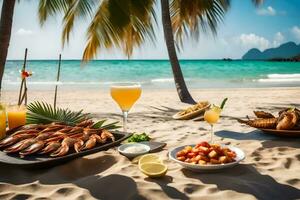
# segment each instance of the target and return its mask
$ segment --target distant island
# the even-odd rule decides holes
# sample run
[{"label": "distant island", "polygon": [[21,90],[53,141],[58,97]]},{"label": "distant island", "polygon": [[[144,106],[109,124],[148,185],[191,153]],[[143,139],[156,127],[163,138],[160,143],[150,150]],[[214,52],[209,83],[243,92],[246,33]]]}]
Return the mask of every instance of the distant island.
[{"label": "distant island", "polygon": [[283,44],[276,48],[265,49],[262,53],[259,49],[255,48],[251,49],[243,56],[242,57],[243,60],[262,60],[281,61],[292,61],[299,62],[300,60],[300,43],[298,46],[296,43],[292,42],[288,42],[284,44]]}]

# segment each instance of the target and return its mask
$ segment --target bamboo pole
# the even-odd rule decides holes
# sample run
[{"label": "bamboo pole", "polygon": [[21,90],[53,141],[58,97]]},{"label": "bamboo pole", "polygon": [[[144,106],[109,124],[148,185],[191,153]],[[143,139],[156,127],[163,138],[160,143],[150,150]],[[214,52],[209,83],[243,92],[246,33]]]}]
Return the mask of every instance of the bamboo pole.
[{"label": "bamboo pole", "polygon": [[[21,98],[25,95],[22,96],[22,95],[24,84],[25,81],[26,83],[26,79],[24,78],[22,78],[20,89],[19,94],[18,105],[21,105],[24,98]],[[27,55],[28,49],[26,48],[25,50],[24,61],[22,69],[22,71],[25,71],[26,67],[27,59]],[[25,82],[25,87],[24,92],[28,93],[27,92],[27,87]],[[26,100],[27,102],[27,94],[26,96]],[[28,102],[24,103],[26,104]]]},{"label": "bamboo pole", "polygon": [[56,109],[56,105],[57,97],[58,84],[60,77],[61,63],[61,54],[59,54],[58,70],[57,73],[57,83],[55,87],[54,103],[54,109]]}]

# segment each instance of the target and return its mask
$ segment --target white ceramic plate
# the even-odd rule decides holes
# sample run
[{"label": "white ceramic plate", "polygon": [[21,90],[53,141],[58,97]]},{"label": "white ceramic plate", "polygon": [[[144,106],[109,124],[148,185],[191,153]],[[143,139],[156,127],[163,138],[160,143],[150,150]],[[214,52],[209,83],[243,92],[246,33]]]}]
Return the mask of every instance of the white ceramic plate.
[{"label": "white ceramic plate", "polygon": [[173,119],[180,120],[185,120],[194,118],[200,115],[201,113],[202,115],[205,111],[207,109],[211,106],[210,105],[209,103],[207,106],[203,108],[190,113],[188,113],[184,115],[180,115],[180,112],[182,111],[178,112],[172,116]]},{"label": "white ceramic plate", "polygon": [[187,169],[195,171],[212,170],[216,170],[233,167],[243,160],[245,159],[245,153],[240,149],[236,147],[230,146],[225,146],[227,147],[231,150],[235,152],[237,156],[236,157],[234,162],[223,164],[211,164],[203,165],[187,163],[177,160],[176,155],[176,153],[183,149],[186,146],[190,146],[194,147],[196,145],[185,145],[172,149],[169,153],[169,158],[174,161],[181,165],[183,167]]},{"label": "white ceramic plate", "polygon": [[[150,146],[145,144],[135,143],[127,143],[125,144],[124,144],[118,147],[118,149],[119,153],[120,153],[125,156],[129,158],[134,158],[134,157],[148,153],[150,150]],[[145,150],[144,151],[136,153],[129,153],[124,150],[127,148],[132,146],[141,147]]]}]

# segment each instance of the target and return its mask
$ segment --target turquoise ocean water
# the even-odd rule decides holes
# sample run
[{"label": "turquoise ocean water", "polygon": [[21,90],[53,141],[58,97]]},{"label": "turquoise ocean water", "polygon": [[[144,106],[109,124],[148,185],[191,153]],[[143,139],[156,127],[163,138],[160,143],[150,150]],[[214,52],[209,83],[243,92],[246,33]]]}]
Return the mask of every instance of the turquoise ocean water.
[{"label": "turquoise ocean water", "polygon": [[[28,84],[30,88],[38,89],[51,88],[56,84],[64,88],[72,87],[73,88],[97,88],[106,87],[115,82],[140,82],[144,88],[174,88],[174,84],[170,65],[167,60],[123,60],[91,61],[82,68],[80,60],[66,60],[62,61],[60,82],[56,83],[56,77],[58,61],[52,60],[35,60],[33,61],[28,61],[27,69],[33,71],[33,76],[28,79]],[[300,86],[300,63],[286,62],[243,61],[200,60],[185,60],[180,62],[187,84],[191,88],[224,88],[257,87],[275,87]],[[20,84],[20,71],[23,61],[7,61],[3,81],[3,89],[17,89]]]}]

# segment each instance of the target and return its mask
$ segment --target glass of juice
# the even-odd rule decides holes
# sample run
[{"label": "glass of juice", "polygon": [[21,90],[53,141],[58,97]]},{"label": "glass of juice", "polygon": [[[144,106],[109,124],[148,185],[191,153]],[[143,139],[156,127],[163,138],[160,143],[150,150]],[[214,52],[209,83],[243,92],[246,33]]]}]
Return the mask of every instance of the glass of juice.
[{"label": "glass of juice", "polygon": [[0,139],[1,139],[5,137],[6,129],[6,112],[5,107],[4,105],[0,103]]},{"label": "glass of juice", "polygon": [[210,143],[211,143],[215,142],[213,140],[214,134],[213,125],[218,122],[219,118],[220,118],[220,114],[222,110],[220,107],[214,105],[213,107],[208,110],[204,113],[204,120],[208,123],[209,123],[211,127],[210,134]]},{"label": "glass of juice", "polygon": [[26,124],[26,106],[20,105],[22,106],[16,105],[10,105],[9,107],[8,105],[7,111],[8,123],[9,129],[15,128]]},{"label": "glass of juice", "polygon": [[114,100],[119,106],[122,111],[123,115],[123,128],[124,132],[127,132],[127,121],[128,113],[131,108],[141,95],[142,90],[141,89],[141,85],[137,83],[119,83],[111,86],[110,90],[111,96]]}]

